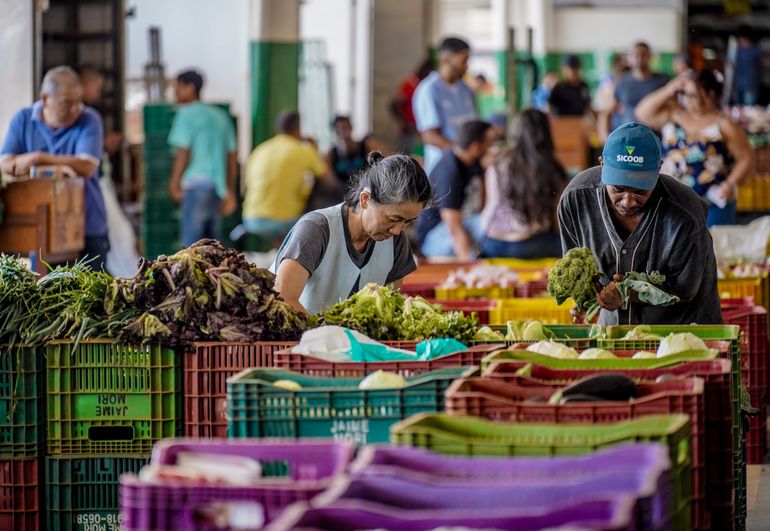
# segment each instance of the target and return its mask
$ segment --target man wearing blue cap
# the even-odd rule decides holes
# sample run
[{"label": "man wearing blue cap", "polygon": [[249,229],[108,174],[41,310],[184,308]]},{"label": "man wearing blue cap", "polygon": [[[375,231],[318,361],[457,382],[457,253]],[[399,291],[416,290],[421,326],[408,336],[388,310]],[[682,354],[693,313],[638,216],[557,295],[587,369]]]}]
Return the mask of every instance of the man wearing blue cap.
[{"label": "man wearing blue cap", "polygon": [[[608,138],[602,154],[601,165],[581,172],[567,187],[560,200],[558,214],[564,251],[577,247],[586,247],[592,250],[601,271],[615,280],[627,272],[660,272],[666,276],[664,290],[680,298],[680,303],[665,307],[647,305],[633,300],[626,310],[622,309],[620,295],[613,281],[599,292],[598,300],[603,309],[600,318],[600,324],[720,324],[722,320],[717,284],[717,270],[712,240],[706,224],[707,206],[698,195],[669,176],[658,173],[661,163],[661,144],[656,134],[644,125],[633,122],[617,128]],[[575,315],[576,320],[582,320],[583,315]]]}]

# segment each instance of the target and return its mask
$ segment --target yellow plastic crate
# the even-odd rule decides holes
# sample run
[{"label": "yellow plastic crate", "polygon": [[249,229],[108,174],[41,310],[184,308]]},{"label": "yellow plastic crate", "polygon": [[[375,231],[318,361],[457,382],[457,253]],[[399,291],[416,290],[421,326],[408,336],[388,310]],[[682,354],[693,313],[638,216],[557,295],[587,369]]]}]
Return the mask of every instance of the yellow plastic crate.
[{"label": "yellow plastic crate", "polygon": [[435,298],[439,300],[452,300],[487,299],[507,299],[515,296],[515,287],[503,288],[496,286],[486,288],[469,288],[465,287],[447,288],[435,287]]},{"label": "yellow plastic crate", "polygon": [[513,270],[543,270],[551,268],[560,258],[547,258],[531,260],[508,258],[491,258],[483,260],[486,265],[501,266],[505,266]]},{"label": "yellow plastic crate", "polygon": [[522,298],[520,299],[510,299],[498,300],[496,307],[490,310],[490,325],[500,325],[505,324],[510,320],[514,321],[537,320],[545,324],[572,324],[572,317],[569,310],[575,306],[571,299],[560,306],[551,298]]},{"label": "yellow plastic crate", "polygon": [[738,188],[737,206],[737,210],[743,212],[766,211],[770,211],[770,174],[766,173],[758,173]]},{"label": "yellow plastic crate", "polygon": [[718,279],[718,288],[721,298],[732,298],[753,297],[756,305],[757,304],[767,308],[770,301],[770,286],[767,275],[761,277],[749,278]]}]

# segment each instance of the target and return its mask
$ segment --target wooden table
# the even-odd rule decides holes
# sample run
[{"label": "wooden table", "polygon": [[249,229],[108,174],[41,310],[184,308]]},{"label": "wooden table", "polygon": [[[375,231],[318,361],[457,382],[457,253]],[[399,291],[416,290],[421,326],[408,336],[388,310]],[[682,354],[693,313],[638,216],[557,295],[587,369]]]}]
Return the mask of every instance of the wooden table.
[{"label": "wooden table", "polygon": [[0,252],[27,255],[33,252],[37,253],[36,271],[44,275],[47,268],[43,262],[58,263],[73,261],[77,259],[85,244],[85,211],[84,182],[81,178],[43,178],[22,180],[9,183],[0,193],[0,199],[4,205],[3,221],[0,225]]}]

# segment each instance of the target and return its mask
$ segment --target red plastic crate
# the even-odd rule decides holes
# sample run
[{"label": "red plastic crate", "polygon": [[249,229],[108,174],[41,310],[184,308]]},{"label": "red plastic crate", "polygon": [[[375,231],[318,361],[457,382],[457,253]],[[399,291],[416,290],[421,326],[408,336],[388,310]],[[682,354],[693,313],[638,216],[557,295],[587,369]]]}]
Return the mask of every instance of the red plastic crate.
[{"label": "red plastic crate", "polygon": [[741,380],[749,387],[760,389],[767,389],[770,378],[770,365],[768,361],[769,352],[768,337],[768,314],[766,309],[760,306],[752,306],[723,311],[723,318],[726,324],[732,324],[741,326]]},{"label": "red plastic crate", "polygon": [[40,471],[38,459],[34,458],[0,459],[0,529],[11,531],[36,531],[40,529]]},{"label": "red plastic crate", "polygon": [[461,367],[478,365],[483,357],[494,351],[505,347],[501,345],[482,345],[473,347],[466,350],[425,361],[360,362],[330,362],[313,356],[292,353],[289,349],[274,353],[275,367],[296,372],[315,377],[334,378],[361,378],[373,372],[380,370],[398,373],[405,377],[416,376],[425,372],[450,367]]},{"label": "red plastic crate", "polygon": [[489,314],[490,310],[496,307],[496,302],[487,300],[467,300],[463,301],[451,300],[433,300],[432,303],[440,305],[446,311],[460,311],[467,316],[476,315],[480,324],[485,325],[489,324]]},{"label": "red plastic crate", "polygon": [[696,529],[711,529],[710,512],[706,503],[707,484],[705,470],[706,457],[704,380],[700,378],[674,378],[655,383],[638,383],[637,396],[634,400],[626,402],[615,402],[611,401],[553,404],[546,403],[558,386],[529,387],[512,384],[496,378],[459,378],[447,388],[445,408],[448,414],[480,417],[498,421],[529,423],[580,423],[597,424],[620,421],[655,414],[685,413],[690,416],[692,428],[693,484],[693,522]]},{"label": "red plastic crate", "polygon": [[428,299],[432,299],[435,295],[435,289],[436,283],[424,282],[426,283],[415,283],[403,284],[400,291],[403,295],[415,297],[418,296]]},{"label": "red plastic crate", "polygon": [[547,277],[542,279],[528,281],[517,284],[516,289],[516,297],[521,298],[531,298],[547,296]]},{"label": "red plastic crate", "polygon": [[720,306],[723,311],[739,308],[751,307],[755,306],[755,302],[753,297],[742,297],[738,298],[724,298],[720,299]]},{"label": "red plastic crate", "polygon": [[273,367],[273,349],[285,348],[296,343],[236,343],[206,342],[195,344],[195,350],[184,354],[184,383],[185,409],[184,433],[190,437],[225,437],[227,428],[226,411],[226,379],[246,368]]},{"label": "red plastic crate", "polygon": [[711,521],[714,529],[730,529],[733,517],[733,452],[731,386],[731,361],[726,359],[684,361],[678,365],[655,369],[634,369],[598,371],[594,369],[554,369],[532,364],[529,377],[518,377],[515,372],[529,364],[522,361],[509,361],[492,363],[483,373],[483,377],[500,379],[507,382],[535,385],[563,386],[601,371],[622,374],[641,382],[655,382],[657,378],[667,375],[681,377],[699,376],[704,380],[706,431],[706,471],[708,487],[708,499],[711,507],[720,507],[720,519]]},{"label": "red plastic crate", "polygon": [[759,464],[763,463],[767,454],[767,417],[768,413],[767,402],[767,391],[764,389],[749,389],[750,397],[752,405],[760,410],[757,415],[749,418],[749,431],[746,437],[746,458],[748,464]]},{"label": "red plastic crate", "polygon": [[[291,349],[298,342],[265,342],[245,343],[205,342],[195,344],[195,350],[184,354],[184,381],[185,385],[184,432],[187,437],[227,437],[226,399],[226,380],[244,369],[270,367],[276,367],[274,357],[276,352]],[[416,341],[386,341],[385,344],[394,348],[415,350]]]}]

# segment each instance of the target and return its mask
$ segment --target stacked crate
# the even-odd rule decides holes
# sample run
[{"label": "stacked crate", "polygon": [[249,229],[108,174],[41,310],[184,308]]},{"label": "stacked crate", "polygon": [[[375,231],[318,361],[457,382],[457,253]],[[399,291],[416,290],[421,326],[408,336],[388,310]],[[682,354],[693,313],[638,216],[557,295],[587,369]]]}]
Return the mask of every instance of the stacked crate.
[{"label": "stacked crate", "polygon": [[47,529],[55,531],[78,529],[120,529],[118,481],[122,473],[137,472],[147,462],[154,443],[163,438],[179,436],[181,428],[181,387],[179,367],[175,351],[158,345],[135,347],[102,340],[76,342],[55,342],[46,347],[47,407],[47,456],[45,461],[46,477]]},{"label": "stacked crate", "polygon": [[[142,199],[143,205],[143,212],[141,228],[141,236],[144,256],[153,259],[159,255],[174,253],[181,248],[179,230],[181,211],[178,205],[169,197],[168,186],[172,171],[175,153],[174,148],[168,144],[168,138],[176,111],[175,106],[163,103],[146,105],[143,112],[144,132],[144,150],[143,154],[144,180]],[[230,232],[240,221],[240,200],[238,200],[239,207],[234,214],[224,219],[222,223],[222,241],[227,245],[233,245],[228,236]],[[216,104],[224,110],[229,113],[229,104]],[[230,115],[235,128],[235,117]]]},{"label": "stacked crate", "polygon": [[768,314],[766,309],[760,306],[748,306],[723,311],[723,317],[726,323],[739,325],[742,331],[741,340],[741,379],[747,390],[751,405],[759,410],[757,414],[748,418],[748,432],[746,436],[746,462],[752,464],[763,464],[767,449],[767,428],[768,378],[770,371],[768,364]]},{"label": "stacked crate", "polygon": [[151,104],[145,106],[143,115],[145,140],[143,148],[144,178],[142,199],[143,207],[141,230],[141,239],[143,243],[143,254],[150,259],[162,254],[171,254],[181,248],[179,240],[180,208],[169,196],[168,187],[174,160],[174,151],[167,141],[176,110],[174,106],[169,104]]},{"label": "stacked crate", "polygon": [[23,529],[32,531],[41,529],[40,522],[42,499],[42,464],[40,460],[43,450],[43,358],[38,349],[4,345],[0,347],[0,529],[7,530]]}]

